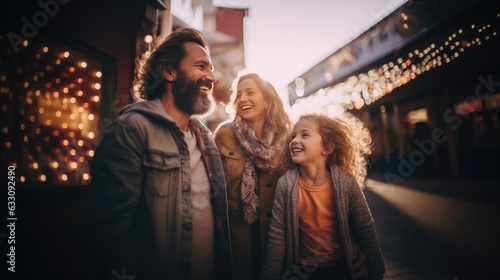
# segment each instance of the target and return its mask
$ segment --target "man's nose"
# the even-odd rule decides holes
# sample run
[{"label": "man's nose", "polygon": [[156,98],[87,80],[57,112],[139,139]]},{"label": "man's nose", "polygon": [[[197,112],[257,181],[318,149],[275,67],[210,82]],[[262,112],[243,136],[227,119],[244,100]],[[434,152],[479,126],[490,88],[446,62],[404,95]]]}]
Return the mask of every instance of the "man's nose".
[{"label": "man's nose", "polygon": [[217,77],[216,77],[214,72],[211,70],[209,70],[206,74],[206,78],[213,83],[215,83],[217,81]]}]

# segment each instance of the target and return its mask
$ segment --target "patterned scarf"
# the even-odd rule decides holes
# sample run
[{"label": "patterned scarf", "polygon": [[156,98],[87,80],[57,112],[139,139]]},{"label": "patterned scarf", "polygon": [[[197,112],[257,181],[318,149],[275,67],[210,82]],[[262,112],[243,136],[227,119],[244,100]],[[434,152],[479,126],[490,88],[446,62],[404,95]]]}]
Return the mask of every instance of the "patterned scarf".
[{"label": "patterned scarf", "polygon": [[267,127],[264,127],[262,134],[262,139],[257,139],[254,129],[245,121],[239,115],[232,123],[232,128],[236,136],[247,156],[242,176],[241,185],[241,195],[244,219],[247,224],[251,224],[257,219],[259,206],[259,199],[257,192],[258,181],[256,168],[263,170],[268,170],[271,157],[271,153],[270,148],[274,138],[274,132]]}]

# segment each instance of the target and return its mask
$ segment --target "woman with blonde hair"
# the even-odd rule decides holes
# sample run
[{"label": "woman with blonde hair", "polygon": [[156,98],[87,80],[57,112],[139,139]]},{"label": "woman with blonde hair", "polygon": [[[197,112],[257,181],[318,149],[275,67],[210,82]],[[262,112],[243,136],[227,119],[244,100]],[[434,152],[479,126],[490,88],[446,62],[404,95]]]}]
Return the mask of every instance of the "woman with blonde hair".
[{"label": "woman with blonde hair", "polygon": [[249,279],[258,279],[261,267],[267,248],[267,239],[276,184],[281,174],[269,167],[274,155],[272,147],[289,132],[291,124],[288,116],[285,111],[283,103],[275,89],[270,83],[253,72],[240,77],[235,83],[235,88],[233,94],[233,104],[235,115],[233,120],[220,125],[215,132],[214,138],[221,154],[227,186],[230,228],[234,270],[234,279],[242,280]]}]

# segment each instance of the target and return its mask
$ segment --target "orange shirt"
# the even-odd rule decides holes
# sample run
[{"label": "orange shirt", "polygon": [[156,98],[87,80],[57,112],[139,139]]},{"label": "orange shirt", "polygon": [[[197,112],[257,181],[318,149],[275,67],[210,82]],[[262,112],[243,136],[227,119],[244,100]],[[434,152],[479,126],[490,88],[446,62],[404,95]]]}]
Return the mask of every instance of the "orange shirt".
[{"label": "orange shirt", "polygon": [[337,218],[333,193],[333,182],[331,179],[325,184],[318,186],[308,186],[299,178],[299,263],[314,266],[327,266],[335,264],[343,255],[340,239]]}]

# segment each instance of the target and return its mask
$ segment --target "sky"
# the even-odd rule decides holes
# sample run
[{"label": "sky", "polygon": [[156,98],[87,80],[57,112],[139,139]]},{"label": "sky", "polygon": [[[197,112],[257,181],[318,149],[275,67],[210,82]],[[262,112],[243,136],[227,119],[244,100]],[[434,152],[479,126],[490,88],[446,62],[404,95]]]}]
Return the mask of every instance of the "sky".
[{"label": "sky", "polygon": [[249,11],[244,23],[244,41],[246,72],[255,72],[273,84],[282,97],[288,98],[287,85],[299,76],[360,34],[407,1],[403,0],[351,0],[347,1],[333,0],[220,0],[215,2],[225,6],[242,7],[248,7]]}]

